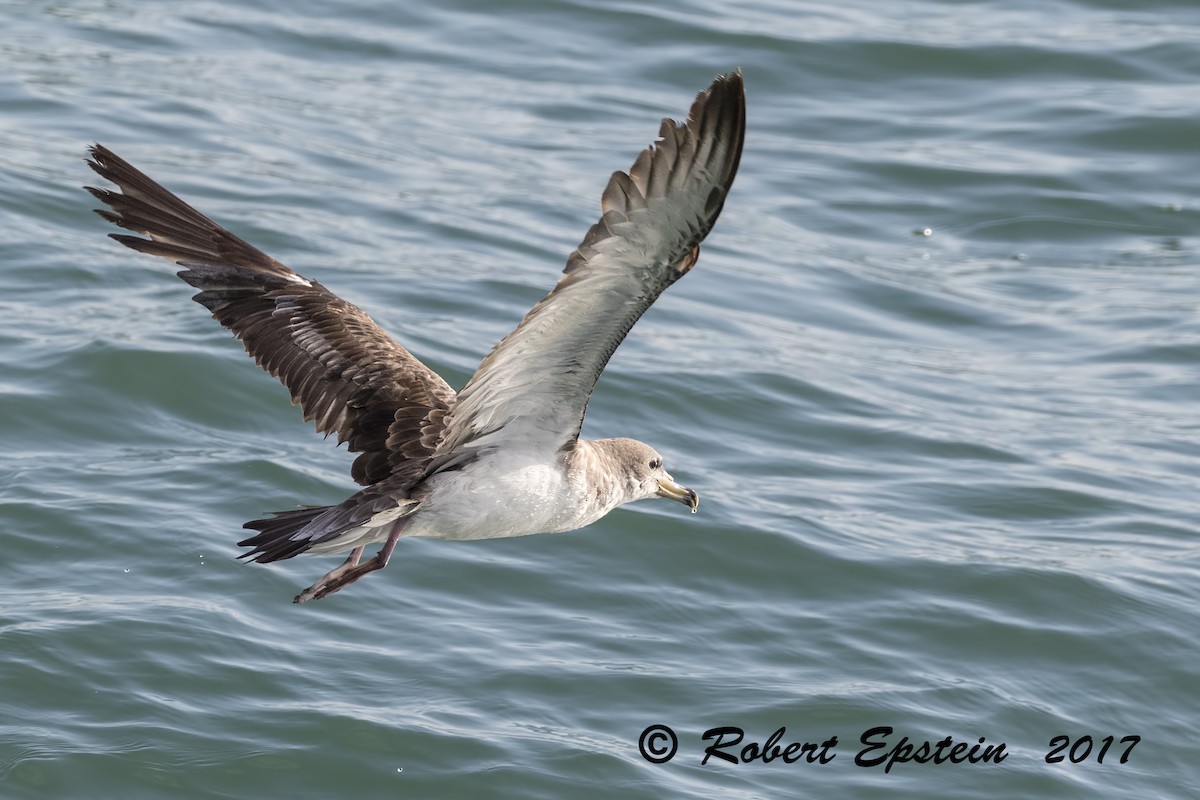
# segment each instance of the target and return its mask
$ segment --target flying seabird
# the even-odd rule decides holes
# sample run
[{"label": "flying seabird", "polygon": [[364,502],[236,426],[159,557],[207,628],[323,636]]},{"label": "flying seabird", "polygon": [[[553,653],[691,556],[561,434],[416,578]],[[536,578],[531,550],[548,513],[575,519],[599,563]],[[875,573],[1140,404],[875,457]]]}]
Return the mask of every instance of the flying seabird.
[{"label": "flying seabird", "polygon": [[[263,564],[307,553],[350,551],[349,558],[295,598],[296,603],[321,598],[386,565],[400,536],[420,536],[467,540],[572,530],[592,523],[624,503],[656,497],[671,498],[697,510],[698,493],[675,482],[652,447],[629,438],[579,439],[586,407],[598,377],[628,331],[660,294],[695,265],[700,245],[718,217],[738,167],[746,122],[743,80],[739,71],[719,77],[696,97],[685,124],[664,118],[656,142],[642,151],[628,172],[614,172],[601,198],[602,215],[569,258],[560,281],[486,357],[459,393],[375,324],[365,312],[231,234],[103,146],[91,146],[89,166],[121,191],[85,187],[112,210],[97,210],[106,221],[150,238],[114,233],[111,237],[134,250],[163,257],[183,268],[177,275],[200,292],[193,297],[240,340],[258,365],[280,380],[315,428],[358,453],[351,477],[363,488],[340,504],[279,512],[243,525],[257,532],[238,544],[251,549],[240,556]],[[384,542],[375,556],[360,563],[366,545]]]}]

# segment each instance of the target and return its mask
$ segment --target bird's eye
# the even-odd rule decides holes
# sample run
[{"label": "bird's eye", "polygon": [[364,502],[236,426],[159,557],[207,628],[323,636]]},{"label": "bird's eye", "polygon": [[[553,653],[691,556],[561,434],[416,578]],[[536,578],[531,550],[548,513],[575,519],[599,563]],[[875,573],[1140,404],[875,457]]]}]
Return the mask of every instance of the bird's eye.
[{"label": "bird's eye", "polygon": [[658,458],[654,458],[649,463],[649,469],[656,470],[662,467],[662,460]]}]

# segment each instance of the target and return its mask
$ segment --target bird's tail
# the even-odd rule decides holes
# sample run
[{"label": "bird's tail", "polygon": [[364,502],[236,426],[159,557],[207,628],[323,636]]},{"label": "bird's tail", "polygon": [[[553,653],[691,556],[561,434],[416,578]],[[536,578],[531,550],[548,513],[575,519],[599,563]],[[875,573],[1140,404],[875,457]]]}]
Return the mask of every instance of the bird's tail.
[{"label": "bird's tail", "polygon": [[253,548],[238,557],[257,562],[266,563],[291,558],[308,550],[315,543],[310,537],[294,537],[295,534],[310,526],[318,517],[330,510],[331,506],[312,506],[289,511],[275,512],[267,518],[250,521],[244,524],[244,528],[258,531],[258,533],[239,542],[239,546]]},{"label": "bird's tail", "polygon": [[421,505],[419,501],[404,497],[398,498],[390,494],[387,481],[367,487],[338,505],[307,507],[274,513],[269,517],[245,523],[243,527],[259,532],[237,543],[252,550],[239,556],[261,564],[290,558],[306,552],[326,553],[349,549],[368,540],[375,541],[386,537],[386,530],[393,522],[412,515]]}]

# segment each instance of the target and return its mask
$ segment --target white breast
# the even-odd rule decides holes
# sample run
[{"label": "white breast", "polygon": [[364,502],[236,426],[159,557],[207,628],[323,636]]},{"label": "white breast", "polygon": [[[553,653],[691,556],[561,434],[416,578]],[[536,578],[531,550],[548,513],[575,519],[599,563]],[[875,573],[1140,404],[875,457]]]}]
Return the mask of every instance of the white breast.
[{"label": "white breast", "polygon": [[430,481],[430,493],[404,535],[452,539],[500,538],[570,530],[586,525],[602,516],[608,509],[593,508],[582,486],[569,484],[558,464],[533,463],[513,459],[501,453],[482,458],[469,464],[461,470],[439,474]]}]

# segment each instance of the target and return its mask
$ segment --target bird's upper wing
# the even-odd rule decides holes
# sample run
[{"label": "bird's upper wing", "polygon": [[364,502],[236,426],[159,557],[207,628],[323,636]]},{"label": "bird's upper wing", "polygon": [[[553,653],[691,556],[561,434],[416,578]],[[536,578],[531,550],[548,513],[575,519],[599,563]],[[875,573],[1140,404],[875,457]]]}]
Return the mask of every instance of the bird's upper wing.
[{"label": "bird's upper wing", "polygon": [[602,196],[602,215],[569,258],[563,276],[550,294],[536,304],[517,327],[490,352],[461,392],[430,470],[445,469],[471,458],[479,449],[512,442],[552,452],[577,440],[589,398],[605,364],[632,326],[662,292],[694,266],[701,243],[719,215],[740,161],[745,123],[743,76],[737,72],[719,78],[696,98],[684,125],[664,118],[657,142],[641,153],[628,173],[614,172]]},{"label": "bird's upper wing", "polygon": [[238,337],[259,365],[282,382],[305,415],[324,434],[335,434],[359,455],[352,468],[353,479],[366,486],[380,481],[405,460],[429,458],[439,442],[445,413],[454,402],[455,393],[441,378],[379,328],[361,309],[338,297],[317,282],[306,279],[213,222],[103,146],[96,145],[90,149],[92,170],[121,188],[119,192],[86,187],[113,210],[96,212],[112,223],[150,238],[113,233],[111,237],[138,251],[160,256],[183,267],[178,276],[201,291],[193,297]]}]

